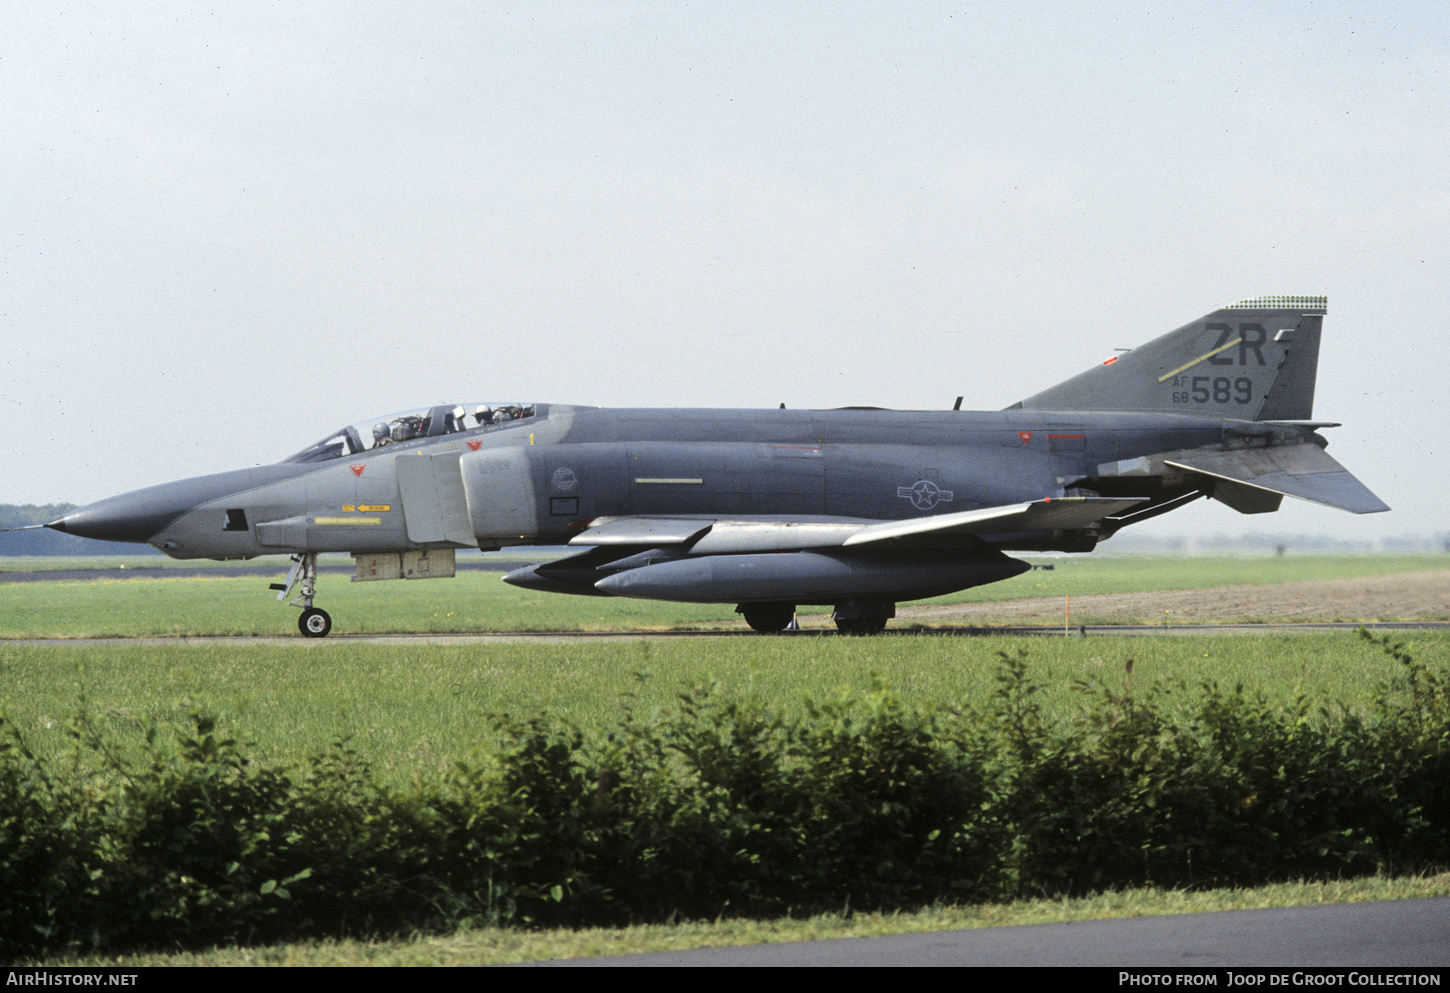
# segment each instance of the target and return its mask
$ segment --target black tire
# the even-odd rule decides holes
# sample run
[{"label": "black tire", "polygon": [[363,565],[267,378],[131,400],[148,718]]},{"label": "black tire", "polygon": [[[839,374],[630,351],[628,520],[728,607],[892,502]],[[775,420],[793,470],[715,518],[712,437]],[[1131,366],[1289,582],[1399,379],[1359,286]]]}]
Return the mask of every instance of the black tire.
[{"label": "black tire", "polygon": [[840,633],[848,635],[873,635],[882,633],[886,626],[886,618],[858,618],[856,619],[837,619],[835,623]]},{"label": "black tire", "polygon": [[300,616],[298,624],[300,632],[306,637],[313,638],[320,638],[325,637],[329,634],[332,624],[330,616],[327,612],[316,608],[306,608]]},{"label": "black tire", "polygon": [[768,603],[742,606],[740,612],[749,626],[754,630],[761,633],[772,633],[781,631],[788,627],[795,615],[795,606],[791,604]]}]

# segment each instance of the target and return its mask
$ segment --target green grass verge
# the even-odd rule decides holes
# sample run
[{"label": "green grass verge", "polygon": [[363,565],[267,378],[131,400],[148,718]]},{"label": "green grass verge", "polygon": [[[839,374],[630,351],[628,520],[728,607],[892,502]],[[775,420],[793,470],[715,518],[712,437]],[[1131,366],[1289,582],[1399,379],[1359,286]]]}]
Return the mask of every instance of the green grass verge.
[{"label": "green grass verge", "polygon": [[466,929],[452,935],[391,940],[326,941],[169,954],[50,958],[21,965],[96,967],[394,966],[405,967],[501,964],[813,940],[871,937],[952,930],[1249,909],[1450,896],[1450,872],[1426,876],[1283,884],[1254,888],[1199,891],[1136,889],[1073,899],[1041,899],[999,904],[939,907],[911,913],[875,914],[826,914],[800,919],[699,921],[614,928],[552,929],[488,928]]}]

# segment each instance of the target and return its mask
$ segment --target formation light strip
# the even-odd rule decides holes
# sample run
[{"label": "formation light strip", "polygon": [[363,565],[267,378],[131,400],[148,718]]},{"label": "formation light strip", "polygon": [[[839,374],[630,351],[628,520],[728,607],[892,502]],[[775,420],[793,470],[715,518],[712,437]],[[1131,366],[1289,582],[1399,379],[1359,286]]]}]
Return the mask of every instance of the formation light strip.
[{"label": "formation light strip", "polygon": [[1250,298],[1233,303],[1223,309],[1246,309],[1250,310],[1264,309],[1314,310],[1327,311],[1327,296],[1270,295]]},{"label": "formation light strip", "polygon": [[1225,344],[1159,377],[1158,381],[1162,382],[1215,355],[1241,343],[1243,339],[1239,337]]}]

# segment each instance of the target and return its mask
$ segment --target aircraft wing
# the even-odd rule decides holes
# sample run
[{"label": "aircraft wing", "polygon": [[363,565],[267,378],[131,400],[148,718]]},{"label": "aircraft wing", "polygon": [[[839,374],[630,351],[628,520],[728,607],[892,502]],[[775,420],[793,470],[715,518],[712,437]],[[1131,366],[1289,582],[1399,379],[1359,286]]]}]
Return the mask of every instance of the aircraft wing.
[{"label": "aircraft wing", "polygon": [[688,546],[691,556],[860,546],[894,539],[938,535],[994,534],[1084,529],[1144,502],[1142,498],[1115,499],[1073,497],[1057,498],[895,521],[879,521],[857,518],[820,518],[624,517],[604,519],[571,539],[571,546]]},{"label": "aircraft wing", "polygon": [[[1073,498],[1048,499],[898,521],[817,515],[745,516],[686,515],[597,518],[569,544],[588,547],[571,556],[514,570],[502,578],[512,585],[549,592],[620,596],[693,602],[736,602],[742,605],[832,603],[853,599],[890,601],[943,594],[1015,576],[1030,567],[996,549],[971,541],[969,536],[1088,529],[1146,501],[1142,499]],[[756,630],[778,630],[789,621],[790,610],[762,615],[754,606]]]},{"label": "aircraft wing", "polygon": [[1089,527],[1145,501],[1141,498],[1116,499],[1106,498],[1069,497],[1047,499],[1025,503],[874,524],[861,529],[842,543],[848,547],[892,539],[933,534],[996,534],[1041,531],[1075,530]]},{"label": "aircraft wing", "polygon": [[1215,496],[1233,505],[1255,491],[1289,496],[1362,514],[1386,511],[1390,508],[1333,458],[1315,444],[1296,445],[1189,454],[1165,459],[1166,464],[1214,480],[1218,490],[1229,489],[1227,493],[1216,492]]},{"label": "aircraft wing", "polygon": [[570,540],[570,545],[641,545],[645,544],[668,545],[685,543],[709,530],[715,522],[713,518],[669,518],[619,517],[598,520],[594,525]]}]

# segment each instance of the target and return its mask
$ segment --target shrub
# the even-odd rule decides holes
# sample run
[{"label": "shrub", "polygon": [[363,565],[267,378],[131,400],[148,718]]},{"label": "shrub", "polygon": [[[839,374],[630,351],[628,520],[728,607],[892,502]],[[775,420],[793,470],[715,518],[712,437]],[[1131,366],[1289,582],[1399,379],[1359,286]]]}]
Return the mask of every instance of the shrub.
[{"label": "shrub", "polygon": [[201,712],[173,742],[148,729],[141,761],[129,762],[92,727],[84,703],[75,721],[76,750],[67,769],[40,761],[10,723],[0,726],[0,951],[7,960],[66,948],[112,950],[449,928],[473,922],[578,925],[705,916],[890,908],[1148,885],[1187,887],[1440,867],[1450,861],[1450,680],[1388,639],[1371,639],[1400,663],[1403,675],[1363,717],[1298,700],[1282,707],[1238,687],[1159,685],[1136,693],[1129,672],[1120,689],[1082,683],[1083,708],[1069,720],[1047,720],[1023,655],[1000,659],[997,692],[986,706],[911,710],[883,683],[807,704],[799,718],[710,684],[682,691],[673,710],[640,718],[626,699],[618,724],[595,737],[544,716],[489,718],[481,736],[492,747],[409,789],[384,788],[345,739],[298,768],[268,768]]}]

